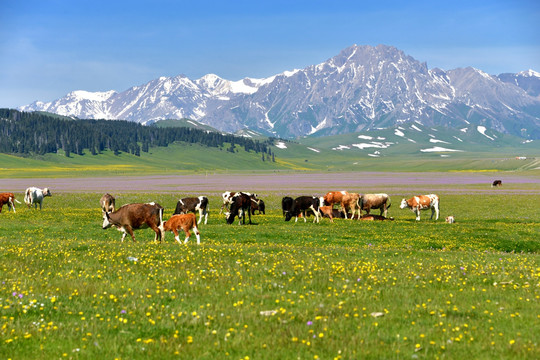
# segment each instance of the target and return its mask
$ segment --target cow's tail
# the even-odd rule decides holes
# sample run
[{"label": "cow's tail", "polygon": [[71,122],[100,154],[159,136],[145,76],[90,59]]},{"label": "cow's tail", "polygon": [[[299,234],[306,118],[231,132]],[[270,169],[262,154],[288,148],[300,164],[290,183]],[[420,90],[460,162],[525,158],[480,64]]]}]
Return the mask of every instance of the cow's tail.
[{"label": "cow's tail", "polygon": [[13,199],[16,203],[21,204],[21,202],[14,198]]},{"label": "cow's tail", "polygon": [[159,223],[158,227],[161,233],[162,242],[163,240],[164,242],[165,231],[164,229],[163,214],[164,209],[163,208],[159,208],[158,210],[159,212]]},{"label": "cow's tail", "polygon": [[387,199],[387,209],[391,207],[391,199],[389,196]]}]

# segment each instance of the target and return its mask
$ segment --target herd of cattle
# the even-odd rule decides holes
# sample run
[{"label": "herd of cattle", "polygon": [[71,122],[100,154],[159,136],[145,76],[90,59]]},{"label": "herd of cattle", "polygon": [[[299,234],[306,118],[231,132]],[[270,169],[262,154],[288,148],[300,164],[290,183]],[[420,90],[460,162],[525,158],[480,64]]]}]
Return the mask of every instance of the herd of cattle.
[{"label": "herd of cattle", "polygon": [[[154,239],[161,242],[166,231],[174,232],[175,240],[180,243],[179,230],[184,231],[185,235],[184,243],[188,243],[192,229],[197,239],[197,244],[200,244],[200,233],[197,226],[204,218],[204,225],[208,222],[208,200],[207,196],[189,197],[178,200],[174,213],[169,220],[163,221],[163,207],[156,203],[136,203],[128,204],[116,209],[115,198],[107,193],[101,197],[100,202],[103,218],[103,230],[112,226],[123,232],[122,242],[128,233],[135,242],[133,230],[150,227],[156,234]],[[319,223],[322,217],[328,217],[332,223],[334,218],[365,220],[369,221],[378,220],[395,220],[386,216],[391,205],[390,198],[387,194],[366,194],[350,193],[346,191],[332,191],[321,197],[313,196],[301,196],[294,198],[287,196],[282,198],[282,210],[285,221],[290,221],[294,216],[297,223],[299,217],[307,221],[307,217],[313,214],[315,218],[313,222]],[[227,191],[222,194],[223,203],[219,214],[225,212],[226,224],[233,224],[235,217],[239,218],[239,224],[245,224],[247,216],[251,225],[251,214],[265,214],[265,202],[255,194],[244,192],[233,192]],[[409,199],[402,199],[400,209],[410,208],[416,215],[416,220],[420,220],[420,210],[432,209],[431,220],[435,214],[435,220],[439,219],[439,197],[434,194],[413,196]],[[38,204],[42,208],[43,199],[52,194],[48,188],[42,189],[31,187],[25,190],[24,200],[29,208],[33,205],[37,209]],[[15,202],[20,203],[15,197],[13,193],[0,193],[0,213],[4,204],[15,212]],[[380,215],[370,215],[371,210],[380,209]],[[445,219],[450,223],[454,223],[454,218],[450,216]],[[198,223],[195,213],[199,214]],[[363,216],[362,211],[366,212]]]}]

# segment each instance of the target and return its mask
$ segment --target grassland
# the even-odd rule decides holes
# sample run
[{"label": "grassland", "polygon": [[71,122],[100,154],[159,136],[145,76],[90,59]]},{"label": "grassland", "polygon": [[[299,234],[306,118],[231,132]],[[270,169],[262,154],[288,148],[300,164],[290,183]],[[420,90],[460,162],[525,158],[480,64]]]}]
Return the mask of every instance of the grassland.
[{"label": "grassland", "polygon": [[[284,222],[279,207],[282,194],[269,186],[262,196],[268,207],[267,214],[254,216],[254,226],[227,225],[218,212],[219,197],[210,195],[212,210],[208,225],[201,225],[202,243],[199,247],[193,242],[179,246],[168,233],[164,244],[154,244],[152,230],[136,231],[137,242],[120,242],[120,232],[101,229],[101,214],[97,204],[101,194],[80,192],[52,194],[41,212],[19,207],[16,214],[4,210],[0,216],[0,358],[25,359],[92,359],[96,358],[143,359],[193,358],[198,359],[453,359],[529,359],[540,358],[540,195],[536,184],[512,184],[507,192],[488,195],[475,192],[476,187],[458,191],[441,191],[442,215],[454,214],[458,222],[452,225],[429,220],[426,213],[418,223],[410,211],[398,209],[396,198],[389,214],[395,217],[393,222],[324,221],[320,224]],[[121,203],[155,200],[166,207],[166,219],[171,215],[178,195],[171,192],[134,193],[121,193]]]}]

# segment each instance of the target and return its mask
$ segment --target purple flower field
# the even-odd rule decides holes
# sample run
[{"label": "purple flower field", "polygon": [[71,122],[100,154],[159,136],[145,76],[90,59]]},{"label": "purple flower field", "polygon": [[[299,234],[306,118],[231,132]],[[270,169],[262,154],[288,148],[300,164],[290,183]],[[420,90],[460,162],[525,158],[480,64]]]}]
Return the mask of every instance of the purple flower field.
[{"label": "purple flower field", "polygon": [[[538,193],[540,189],[540,179],[532,176],[503,173],[439,173],[435,172],[417,173],[359,172],[355,173],[282,173],[262,174],[258,173],[195,175],[160,175],[129,177],[64,178],[6,179],[0,179],[0,191],[23,192],[28,186],[49,187],[53,192],[95,192],[99,193],[110,192],[168,192],[218,194],[227,190],[235,191],[239,190],[263,193],[272,192],[293,194],[309,194],[324,193],[331,190],[345,190],[357,192],[386,192],[390,194],[426,193],[431,192],[464,193]],[[499,188],[490,188],[494,179],[501,179],[504,185]]]}]

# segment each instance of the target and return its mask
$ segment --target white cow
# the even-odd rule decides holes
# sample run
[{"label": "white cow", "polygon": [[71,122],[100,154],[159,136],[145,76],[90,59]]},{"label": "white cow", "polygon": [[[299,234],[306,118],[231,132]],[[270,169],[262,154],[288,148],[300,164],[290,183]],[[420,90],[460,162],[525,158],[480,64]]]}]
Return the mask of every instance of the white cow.
[{"label": "white cow", "polygon": [[39,202],[40,209],[41,211],[42,207],[43,198],[47,196],[53,196],[48,188],[41,189],[34,187],[30,187],[26,189],[25,194],[24,201],[29,208],[31,208],[32,203],[37,210],[37,205]]}]

